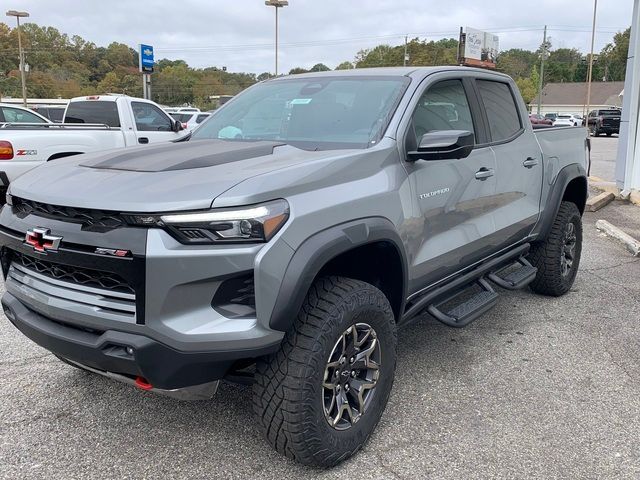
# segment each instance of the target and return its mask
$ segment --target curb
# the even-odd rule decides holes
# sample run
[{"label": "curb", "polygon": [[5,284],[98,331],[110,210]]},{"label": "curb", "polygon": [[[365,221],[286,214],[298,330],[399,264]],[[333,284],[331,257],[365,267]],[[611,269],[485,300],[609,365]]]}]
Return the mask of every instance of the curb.
[{"label": "curb", "polygon": [[615,195],[610,192],[603,192],[595,196],[587,198],[586,207],[587,211],[592,212],[597,211],[605,206],[611,202],[615,199]]},{"label": "curb", "polygon": [[624,245],[626,249],[636,257],[640,257],[640,242],[612,224],[604,220],[597,220],[595,225],[598,230],[615,239]]}]

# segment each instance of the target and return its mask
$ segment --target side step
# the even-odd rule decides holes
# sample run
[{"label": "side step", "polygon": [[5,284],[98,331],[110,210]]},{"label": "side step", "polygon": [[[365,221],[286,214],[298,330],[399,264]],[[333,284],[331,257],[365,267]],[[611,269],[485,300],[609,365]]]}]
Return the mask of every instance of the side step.
[{"label": "side step", "polygon": [[491,309],[496,303],[498,295],[484,278],[479,278],[477,284],[482,290],[463,302],[455,306],[446,312],[440,311],[441,306],[455,299],[461,293],[459,292],[437,304],[432,304],[428,306],[427,311],[439,321],[448,326],[456,328],[464,327]]},{"label": "side step", "polygon": [[[517,261],[510,265],[495,272],[489,273],[488,278],[493,282],[504,289],[513,290],[518,290],[523,288],[529,284],[534,280],[537,273],[537,268],[532,266],[524,257],[520,257]],[[500,272],[517,265],[519,265],[518,269],[512,271],[505,276],[501,276]]]}]

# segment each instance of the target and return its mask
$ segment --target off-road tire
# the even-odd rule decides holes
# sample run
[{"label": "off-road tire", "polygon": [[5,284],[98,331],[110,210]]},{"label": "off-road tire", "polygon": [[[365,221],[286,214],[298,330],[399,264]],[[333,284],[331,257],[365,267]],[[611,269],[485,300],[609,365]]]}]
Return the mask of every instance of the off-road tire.
[{"label": "off-road tire", "polygon": [[[544,241],[533,243],[528,259],[532,265],[538,269],[536,277],[530,285],[531,290],[537,293],[550,296],[560,296],[569,291],[573,284],[578,270],[581,255],[582,243],[582,221],[580,213],[576,205],[572,202],[562,201],[551,229]],[[573,224],[576,238],[575,249],[572,266],[565,276],[562,272],[562,256],[565,245],[565,236],[569,222]]]},{"label": "off-road tire", "polygon": [[[313,284],[291,329],[286,335],[279,351],[257,361],[253,397],[254,410],[260,427],[269,443],[280,453],[303,464],[318,467],[331,467],[351,456],[364,445],[375,428],[385,408],[392,386],[395,369],[397,336],[394,316],[388,300],[382,292],[368,283],[343,277],[332,276],[319,279]],[[364,322],[373,328],[380,343],[381,361],[375,394],[361,418],[346,430],[338,430],[332,427],[325,416],[323,400],[323,384],[326,365],[338,339],[352,325]]]}]

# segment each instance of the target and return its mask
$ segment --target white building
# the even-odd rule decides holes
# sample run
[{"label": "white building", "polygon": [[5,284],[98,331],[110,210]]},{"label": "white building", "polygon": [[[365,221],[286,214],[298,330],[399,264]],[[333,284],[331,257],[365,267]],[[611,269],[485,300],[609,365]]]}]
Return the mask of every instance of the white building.
[{"label": "white building", "polygon": [[[587,86],[587,82],[564,82],[560,83],[549,83],[542,89],[541,114],[552,113],[562,113],[587,114],[586,110]],[[622,94],[624,87],[624,82],[592,82],[591,87],[591,98],[589,110],[610,108],[611,107],[622,107]],[[529,105],[530,111],[537,114],[537,108],[538,98],[535,98]]]}]

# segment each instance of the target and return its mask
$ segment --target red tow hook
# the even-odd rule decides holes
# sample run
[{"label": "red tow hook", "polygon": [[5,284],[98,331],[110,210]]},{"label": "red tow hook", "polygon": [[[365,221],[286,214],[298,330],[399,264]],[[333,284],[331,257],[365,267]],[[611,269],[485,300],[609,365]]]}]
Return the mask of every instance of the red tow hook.
[{"label": "red tow hook", "polygon": [[138,376],[139,377],[136,377],[135,383],[137,387],[143,390],[151,390],[153,387],[147,380],[142,377]]}]

